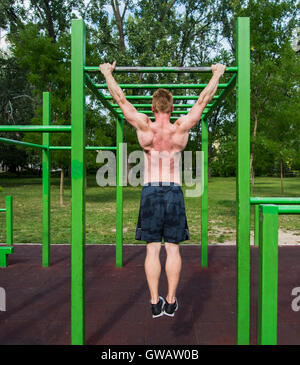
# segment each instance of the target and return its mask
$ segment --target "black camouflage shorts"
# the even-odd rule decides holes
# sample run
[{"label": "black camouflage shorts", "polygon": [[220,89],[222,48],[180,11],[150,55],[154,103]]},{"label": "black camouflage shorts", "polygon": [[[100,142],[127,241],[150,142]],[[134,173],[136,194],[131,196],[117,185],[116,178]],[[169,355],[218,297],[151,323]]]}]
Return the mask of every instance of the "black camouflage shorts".
[{"label": "black camouflage shorts", "polygon": [[143,186],[141,196],[140,208],[138,221],[136,229],[136,235],[134,239],[149,242],[161,242],[164,237],[164,242],[177,243],[190,239],[185,209],[184,196],[180,185],[172,182],[167,186],[160,183],[148,183]]}]

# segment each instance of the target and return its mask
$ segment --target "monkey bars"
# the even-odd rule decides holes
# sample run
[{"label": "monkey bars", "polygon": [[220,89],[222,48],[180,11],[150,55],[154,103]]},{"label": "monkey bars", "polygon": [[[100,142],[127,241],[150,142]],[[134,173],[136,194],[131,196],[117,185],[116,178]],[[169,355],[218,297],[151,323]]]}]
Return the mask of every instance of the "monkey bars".
[{"label": "monkey bars", "polygon": [[[71,35],[71,125],[55,126],[50,124],[50,93],[43,94],[43,126],[0,126],[0,132],[43,132],[43,145],[29,146],[43,148],[43,265],[48,267],[50,260],[50,150],[71,150],[72,167],[71,172],[71,287],[71,344],[85,344],[85,292],[84,276],[85,214],[85,187],[86,149],[115,149],[117,157],[116,206],[116,267],[122,267],[123,201],[123,151],[122,147],[124,114],[120,112],[118,105],[111,102],[113,97],[102,92],[107,89],[107,84],[96,84],[90,74],[100,73],[99,67],[85,65],[85,25],[83,19],[73,19]],[[233,74],[227,83],[219,84],[218,88],[220,91],[207,106],[201,117],[202,139],[202,150],[204,154],[204,190],[201,200],[201,264],[207,267],[208,225],[208,129],[207,120],[212,111],[236,85],[237,89],[237,344],[249,344],[250,310],[250,150],[250,49],[249,18],[238,18],[236,24],[237,37],[236,50],[236,58],[237,66],[226,68],[226,74]],[[98,147],[86,146],[85,101],[86,85],[116,119],[116,147]],[[207,84],[194,84],[120,84],[121,88],[135,90],[145,90],[145,95],[125,95],[126,99],[135,101],[136,107],[146,108],[147,114],[151,114],[151,104],[145,104],[145,100],[152,100],[151,90],[161,87],[171,89],[193,90],[195,94],[174,95],[173,100],[187,101],[187,104],[175,104],[175,108],[187,109],[182,111],[174,110],[171,116],[172,121],[177,119],[179,114],[185,114],[193,106],[190,102],[199,98],[195,91],[205,88]],[[116,67],[115,73],[211,73],[211,67]],[[50,146],[50,135],[54,132],[71,132],[71,146]],[[138,101],[144,101],[144,106],[138,106]]]}]

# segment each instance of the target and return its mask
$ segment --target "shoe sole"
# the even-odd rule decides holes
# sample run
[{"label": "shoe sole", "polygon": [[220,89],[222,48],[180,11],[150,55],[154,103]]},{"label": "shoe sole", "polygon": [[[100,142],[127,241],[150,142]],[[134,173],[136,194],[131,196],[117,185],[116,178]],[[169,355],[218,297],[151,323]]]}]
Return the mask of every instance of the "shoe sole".
[{"label": "shoe sole", "polygon": [[161,314],[156,315],[152,315],[152,318],[156,318],[160,317],[164,315],[164,312],[159,313]]}]

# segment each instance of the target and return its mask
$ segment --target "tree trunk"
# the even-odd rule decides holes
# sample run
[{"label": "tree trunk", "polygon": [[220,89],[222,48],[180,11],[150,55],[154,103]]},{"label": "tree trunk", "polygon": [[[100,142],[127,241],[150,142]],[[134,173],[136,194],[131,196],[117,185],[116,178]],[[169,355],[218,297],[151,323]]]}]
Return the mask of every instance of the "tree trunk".
[{"label": "tree trunk", "polygon": [[45,0],[43,1],[45,10],[47,25],[47,27],[50,38],[52,38],[53,41],[51,42],[56,43],[56,36],[54,28],[53,18],[51,12],[49,1],[50,0]]},{"label": "tree trunk", "polygon": [[126,1],[124,8],[123,14],[121,16],[119,6],[119,1],[117,0],[111,0],[111,6],[112,6],[116,22],[119,34],[120,46],[120,48],[121,50],[124,54],[126,50],[125,43],[124,27],[123,20],[127,9],[128,3],[128,1]]},{"label": "tree trunk", "polygon": [[283,166],[283,162],[284,161],[280,160],[280,171],[281,187],[281,196],[284,196],[284,179]]},{"label": "tree trunk", "polygon": [[63,187],[64,179],[64,173],[63,168],[61,168],[60,183],[60,206],[63,207],[64,205],[64,185]]}]

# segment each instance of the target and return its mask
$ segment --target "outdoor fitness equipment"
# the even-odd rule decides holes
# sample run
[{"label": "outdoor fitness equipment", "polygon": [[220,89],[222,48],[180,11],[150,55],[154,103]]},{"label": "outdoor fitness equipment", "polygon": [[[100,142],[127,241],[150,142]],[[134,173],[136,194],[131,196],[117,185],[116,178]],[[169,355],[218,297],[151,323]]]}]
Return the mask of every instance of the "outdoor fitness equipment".
[{"label": "outdoor fitness equipment", "polygon": [[[85,87],[88,86],[95,95],[116,118],[116,147],[107,147],[116,150],[117,156],[116,209],[116,267],[122,267],[123,198],[122,180],[123,174],[123,152],[120,146],[123,141],[123,125],[124,117],[117,104],[111,104],[112,96],[103,94],[102,90],[107,88],[107,84],[95,84],[88,73],[99,72],[99,67],[90,67],[85,65],[85,25],[83,19],[73,19],[72,24],[71,55],[71,125],[50,125],[50,93],[43,93],[43,125],[0,125],[0,132],[18,131],[23,132],[43,132],[43,146],[25,142],[2,139],[0,141],[38,148],[42,148],[43,154],[43,266],[49,266],[50,259],[50,151],[56,149],[71,149],[71,317],[71,330],[72,344],[84,344],[85,334],[84,246],[85,240],[85,153],[87,149],[99,149],[103,147],[87,147],[85,143]],[[236,189],[237,219],[237,232],[236,236],[237,256],[237,344],[249,344],[250,316],[250,29],[249,18],[239,17],[236,23],[236,57],[237,67],[227,67],[225,72],[233,74],[227,84],[219,84],[218,88],[220,92],[204,110],[201,118],[202,140],[202,149],[204,156],[204,189],[201,201],[201,264],[206,267],[208,263],[208,127],[207,120],[213,110],[236,85],[237,170]],[[166,72],[211,73],[211,67],[116,67],[114,72]],[[123,89],[154,89],[160,87],[172,89],[202,89],[208,84],[161,84],[155,85],[121,84]],[[71,146],[50,146],[50,133],[71,132]],[[173,100],[198,100],[198,95],[175,95]],[[128,95],[127,100],[151,100],[153,96]],[[143,106],[151,112],[151,103]],[[190,103],[183,106],[187,110],[192,107]],[[171,116],[171,120],[177,120],[176,116]]]}]

